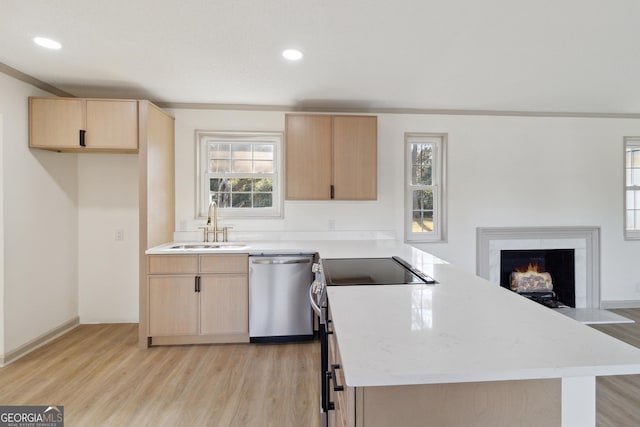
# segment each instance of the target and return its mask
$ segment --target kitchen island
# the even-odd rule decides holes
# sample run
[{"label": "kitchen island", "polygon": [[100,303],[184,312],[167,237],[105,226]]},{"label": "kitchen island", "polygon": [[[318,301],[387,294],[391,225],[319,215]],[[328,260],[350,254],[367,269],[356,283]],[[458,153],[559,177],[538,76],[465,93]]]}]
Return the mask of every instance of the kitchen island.
[{"label": "kitchen island", "polygon": [[339,417],[349,426],[468,426],[595,426],[595,376],[640,374],[640,350],[586,326],[478,277],[442,263],[434,263],[426,269],[440,283],[432,285],[328,287],[328,296],[334,333],[333,359],[337,362],[337,384],[345,389],[334,394]]},{"label": "kitchen island", "polygon": [[243,247],[222,249],[170,249],[176,242],[149,249],[146,254],[224,253],[273,254],[317,253],[323,258],[351,258],[399,256],[438,281],[436,285],[348,286],[329,287],[327,291],[334,333],[331,337],[332,360],[337,363],[335,385],[345,389],[333,394],[339,415],[345,426],[515,426],[539,426],[586,427],[595,426],[595,376],[640,374],[640,350],[476,276],[457,269],[438,258],[401,242],[390,240],[308,240],[250,242]]}]

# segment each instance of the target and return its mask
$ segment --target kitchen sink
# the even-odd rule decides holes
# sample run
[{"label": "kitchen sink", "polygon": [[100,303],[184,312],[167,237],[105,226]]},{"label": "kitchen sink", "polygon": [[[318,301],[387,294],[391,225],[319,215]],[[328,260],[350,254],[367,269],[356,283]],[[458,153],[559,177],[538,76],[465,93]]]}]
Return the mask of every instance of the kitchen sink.
[{"label": "kitchen sink", "polygon": [[237,243],[212,243],[190,244],[184,244],[174,245],[166,248],[172,250],[196,250],[219,249],[223,250],[230,249],[239,249],[248,248],[247,244]]}]

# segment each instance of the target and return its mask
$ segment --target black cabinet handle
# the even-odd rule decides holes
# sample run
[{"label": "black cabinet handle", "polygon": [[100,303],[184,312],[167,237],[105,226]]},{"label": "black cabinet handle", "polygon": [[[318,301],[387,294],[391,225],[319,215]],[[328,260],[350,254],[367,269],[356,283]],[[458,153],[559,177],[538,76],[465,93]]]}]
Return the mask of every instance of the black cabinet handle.
[{"label": "black cabinet handle", "polygon": [[334,185],[331,185],[330,188],[330,198],[333,199],[334,199]]},{"label": "black cabinet handle", "polygon": [[196,276],[195,279],[195,292],[200,292],[201,288],[200,287],[200,276]]},{"label": "black cabinet handle", "polygon": [[79,145],[83,147],[87,146],[86,145],[85,142],[85,138],[86,130],[79,129]]},{"label": "black cabinet handle", "polygon": [[332,373],[331,371],[327,371],[326,373],[325,371],[325,376],[324,380],[326,385],[325,391],[326,390],[325,400],[327,404],[326,410],[335,410],[335,403],[330,401],[330,395],[329,384],[327,384],[331,381],[332,377]]},{"label": "black cabinet handle", "polygon": [[332,364],[331,367],[331,375],[333,383],[333,387],[334,391],[338,392],[344,390],[344,386],[340,385],[337,384],[337,376],[335,371],[338,369],[342,369],[341,368],[339,364]]}]

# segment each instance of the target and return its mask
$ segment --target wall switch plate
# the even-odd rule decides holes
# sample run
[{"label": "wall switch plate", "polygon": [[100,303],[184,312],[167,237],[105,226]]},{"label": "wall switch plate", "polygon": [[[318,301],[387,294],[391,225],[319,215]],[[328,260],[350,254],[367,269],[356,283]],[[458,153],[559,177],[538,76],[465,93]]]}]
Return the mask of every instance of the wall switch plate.
[{"label": "wall switch plate", "polygon": [[123,241],[124,239],[124,229],[116,229],[115,234],[115,240],[118,241]]}]

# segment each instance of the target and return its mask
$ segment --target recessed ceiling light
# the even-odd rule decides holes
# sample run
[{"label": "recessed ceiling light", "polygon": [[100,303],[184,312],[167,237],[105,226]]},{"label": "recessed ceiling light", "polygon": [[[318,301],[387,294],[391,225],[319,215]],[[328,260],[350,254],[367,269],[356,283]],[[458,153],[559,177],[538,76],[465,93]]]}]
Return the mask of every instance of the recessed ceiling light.
[{"label": "recessed ceiling light", "polygon": [[282,56],[286,59],[292,61],[296,61],[300,60],[303,56],[302,52],[300,50],[294,49],[287,49],[282,52]]},{"label": "recessed ceiling light", "polygon": [[42,37],[35,37],[34,36],[33,41],[40,46],[50,49],[52,49],[56,50],[61,48],[62,46],[60,43],[54,40],[48,38]]}]

